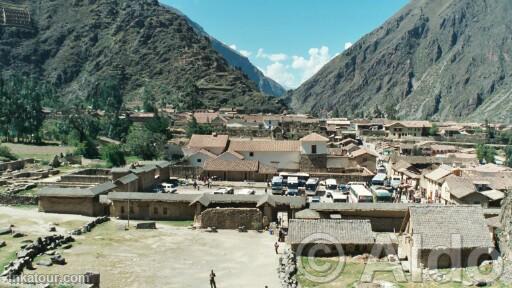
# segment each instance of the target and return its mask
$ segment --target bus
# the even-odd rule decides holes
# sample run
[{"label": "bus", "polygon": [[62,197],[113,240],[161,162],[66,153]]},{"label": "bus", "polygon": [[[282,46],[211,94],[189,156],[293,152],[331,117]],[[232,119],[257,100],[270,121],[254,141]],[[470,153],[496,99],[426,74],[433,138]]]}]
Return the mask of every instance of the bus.
[{"label": "bus", "polygon": [[393,201],[393,197],[391,193],[387,190],[377,187],[378,188],[372,189],[373,196],[374,195],[375,202],[380,203],[392,203]]},{"label": "bus", "polygon": [[377,174],[376,177],[375,175],[371,181],[371,186],[385,186],[385,182],[387,178],[387,175],[385,174]]},{"label": "bus", "polygon": [[289,172],[282,172],[278,174],[280,175],[279,176],[283,178],[283,185],[287,185],[288,179],[288,178],[293,177],[297,177],[299,185],[298,184],[299,189],[297,190],[301,190],[303,193],[306,189],[305,190],[306,183],[309,178],[310,177],[308,173],[303,173],[299,172],[295,173]]},{"label": "bus", "polygon": [[298,190],[299,188],[299,181],[298,177],[288,177],[287,186],[287,195],[290,196],[298,196],[299,192]]},{"label": "bus", "polygon": [[317,193],[318,183],[319,185],[319,179],[317,178],[309,178],[306,183],[305,188],[306,188],[305,191],[307,196],[315,196]]},{"label": "bus", "polygon": [[373,203],[373,196],[371,192],[366,189],[366,187],[362,185],[351,185],[350,188],[350,192],[349,197],[350,203]]},{"label": "bus", "polygon": [[326,189],[329,190],[336,191],[338,190],[338,186],[336,180],[334,179],[327,179],[325,183],[326,183]]},{"label": "bus", "polygon": [[348,196],[340,192],[335,192],[337,193],[333,193],[332,198],[333,203],[347,203],[348,201]]},{"label": "bus", "polygon": [[279,176],[274,176],[272,179],[271,186],[272,190],[272,194],[277,195],[282,195],[283,191],[283,178]]}]

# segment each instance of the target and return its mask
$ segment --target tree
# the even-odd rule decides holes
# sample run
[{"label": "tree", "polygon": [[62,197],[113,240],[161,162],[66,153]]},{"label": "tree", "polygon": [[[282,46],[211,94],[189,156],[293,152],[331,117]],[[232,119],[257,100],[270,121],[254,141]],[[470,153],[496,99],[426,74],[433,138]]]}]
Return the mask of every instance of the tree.
[{"label": "tree", "polygon": [[434,123],[430,129],[429,127],[428,134],[430,136],[437,136],[439,132],[439,129],[437,125],[435,124]]},{"label": "tree", "polygon": [[163,153],[163,148],[166,142],[165,136],[158,133],[154,133],[149,130],[144,126],[133,125],[130,129],[125,146],[128,151],[133,155],[137,156],[145,160],[150,160],[157,159],[161,157]]},{"label": "tree", "polygon": [[155,116],[151,119],[145,122],[144,125],[148,130],[154,133],[156,133],[164,135],[169,139],[171,137],[169,129],[168,129],[170,124],[168,118],[160,116],[160,114],[155,112]]},{"label": "tree", "polygon": [[512,145],[508,145],[505,149],[506,160],[505,165],[512,168]]},{"label": "tree", "polygon": [[385,107],[385,115],[387,119],[392,120],[399,120],[398,113],[395,105],[394,105],[390,103]]},{"label": "tree", "polygon": [[94,140],[90,139],[86,139],[86,140],[76,145],[76,152],[74,152],[78,155],[81,155],[86,158],[90,159],[94,159],[100,157],[99,152],[96,144]]},{"label": "tree", "polygon": [[45,117],[43,110],[42,104],[45,99],[53,97],[54,90],[47,84],[31,78],[27,78],[19,75],[12,75],[6,79],[0,77],[0,130],[3,136],[9,141],[15,139],[25,141],[27,140],[32,142],[41,138],[37,137]]},{"label": "tree", "polygon": [[486,118],[485,123],[485,127],[486,139],[487,143],[493,143],[496,137],[496,129],[490,125],[488,120]]},{"label": "tree", "polygon": [[485,163],[495,163],[495,160],[496,152],[495,148],[487,145],[479,144],[476,149],[478,161],[479,160],[482,164],[485,160]]},{"label": "tree", "polygon": [[194,134],[207,135],[211,134],[213,132],[213,128],[211,125],[207,124],[200,124],[198,123],[196,118],[192,116],[192,119],[188,122],[187,127],[187,133],[188,137],[190,137]]},{"label": "tree", "polygon": [[120,145],[110,144],[109,145],[103,146],[101,150],[102,158],[102,159],[106,161],[109,166],[118,167],[126,165],[126,162],[124,153]]}]

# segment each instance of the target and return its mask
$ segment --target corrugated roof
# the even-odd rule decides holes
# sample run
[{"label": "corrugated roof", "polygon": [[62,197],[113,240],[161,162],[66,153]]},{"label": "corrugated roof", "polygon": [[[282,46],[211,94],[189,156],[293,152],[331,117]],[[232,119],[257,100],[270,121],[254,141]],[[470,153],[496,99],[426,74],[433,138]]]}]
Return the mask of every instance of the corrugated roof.
[{"label": "corrugated roof", "polygon": [[388,126],[388,127],[397,125],[409,128],[428,128],[432,127],[432,124],[428,121],[398,121],[386,126]]},{"label": "corrugated roof", "polygon": [[376,241],[369,220],[327,220],[329,219],[311,220],[293,219],[289,221],[287,242],[291,244],[306,244],[310,243],[323,244],[372,244]]},{"label": "corrugated roof", "polygon": [[452,174],[452,170],[451,167],[444,165],[442,165],[437,169],[425,175],[425,178],[438,182],[444,182],[440,180]]},{"label": "corrugated roof", "polygon": [[295,218],[298,219],[320,219],[321,217],[319,213],[317,211],[309,209],[305,209],[295,213]]},{"label": "corrugated roof", "polygon": [[310,203],[310,209],[322,212],[327,212],[350,211],[401,211],[406,212],[410,206],[415,205],[412,203]]},{"label": "corrugated roof", "polygon": [[172,202],[177,202],[190,203],[199,196],[196,194],[180,194],[158,193],[150,193],[128,192],[110,192],[108,195],[108,199],[115,201],[128,201],[126,200],[135,201],[149,201]]},{"label": "corrugated roof", "polygon": [[123,184],[127,184],[138,180],[138,176],[132,173],[129,174],[124,176],[116,180],[115,182],[119,182]]},{"label": "corrugated roof", "polygon": [[[484,212],[481,206],[468,206],[464,205],[456,206],[442,206],[432,205],[430,206],[414,206],[410,208],[410,223],[413,233],[421,236],[421,249],[435,249],[441,246],[455,248],[461,248],[494,247],[484,216]],[[452,241],[452,235],[460,235],[463,242],[459,243]]]},{"label": "corrugated roof", "polygon": [[483,195],[487,197],[493,201],[495,201],[499,200],[504,199],[506,195],[502,192],[497,190],[490,190],[481,192],[479,192]]},{"label": "corrugated roof", "polygon": [[323,136],[316,133],[312,133],[300,139],[300,141],[305,142],[328,142],[329,140],[329,139]]},{"label": "corrugated roof", "polygon": [[263,140],[251,140],[253,141],[245,140],[232,140],[230,142],[229,151],[246,152],[300,152],[300,141]]},{"label": "corrugated roof", "polygon": [[114,189],[117,186],[110,182],[105,182],[107,183],[100,184],[94,187],[88,188],[83,188],[71,187],[73,188],[66,187],[62,187],[50,186],[39,189],[37,193],[38,197],[61,197],[72,198],[76,197],[80,198],[84,197],[85,198],[91,198],[99,195],[104,194]]}]

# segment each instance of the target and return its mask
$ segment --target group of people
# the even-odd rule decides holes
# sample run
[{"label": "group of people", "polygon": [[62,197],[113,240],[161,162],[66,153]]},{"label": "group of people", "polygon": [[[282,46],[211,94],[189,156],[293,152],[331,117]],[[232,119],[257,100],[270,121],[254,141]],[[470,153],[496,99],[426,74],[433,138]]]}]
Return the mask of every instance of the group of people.
[{"label": "group of people", "polygon": [[[208,189],[210,189],[212,185],[212,178],[205,176],[198,176],[194,178],[193,177],[190,179],[193,179],[193,183],[192,184],[194,189],[200,190],[200,186],[198,182],[198,181],[202,181],[206,185]],[[188,181],[188,176],[186,178]]]}]

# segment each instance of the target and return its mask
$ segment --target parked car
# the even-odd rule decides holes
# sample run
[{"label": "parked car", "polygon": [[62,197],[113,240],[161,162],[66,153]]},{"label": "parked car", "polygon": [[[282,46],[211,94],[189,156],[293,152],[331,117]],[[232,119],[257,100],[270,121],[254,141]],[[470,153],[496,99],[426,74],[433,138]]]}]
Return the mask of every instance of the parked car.
[{"label": "parked car", "polygon": [[344,194],[348,194],[349,192],[349,186],[348,186],[344,184],[339,184],[339,191],[343,193]]},{"label": "parked car", "polygon": [[176,193],[171,191],[173,191],[178,190],[174,187],[178,187],[170,183],[162,183],[162,188],[165,193]]},{"label": "parked car", "polygon": [[234,189],[230,187],[223,187],[225,188],[220,188],[214,191],[213,194],[223,195],[224,194],[232,194],[230,195],[234,194]]},{"label": "parked car", "polygon": [[242,189],[238,191],[237,194],[242,195],[255,195],[256,191],[253,189]]},{"label": "parked car", "polygon": [[392,187],[396,189],[400,186],[401,182],[401,178],[398,176],[393,176],[391,179],[390,183],[391,187]]}]

